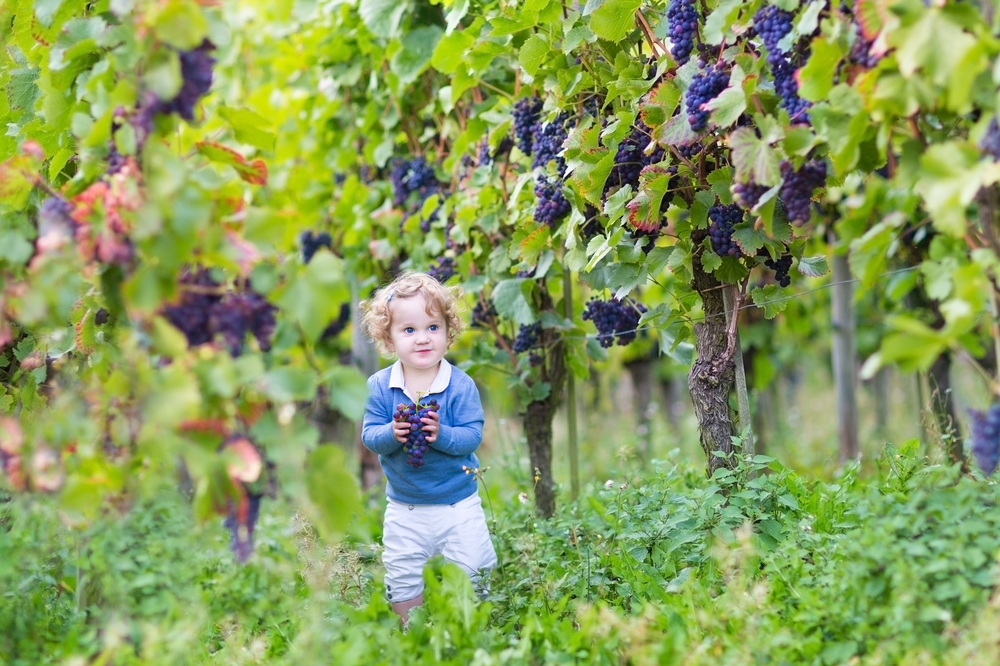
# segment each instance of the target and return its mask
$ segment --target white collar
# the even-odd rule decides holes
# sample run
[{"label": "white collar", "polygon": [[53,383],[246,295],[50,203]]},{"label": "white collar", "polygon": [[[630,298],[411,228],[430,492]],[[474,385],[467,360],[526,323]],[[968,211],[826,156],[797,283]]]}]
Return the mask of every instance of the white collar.
[{"label": "white collar", "polygon": [[[449,385],[452,368],[451,364],[442,357],[439,367],[439,369],[426,394],[426,395],[443,392]],[[405,385],[402,364],[398,359],[391,367],[389,382],[389,388],[400,388],[413,403],[417,402],[416,396],[410,393],[409,389]]]}]

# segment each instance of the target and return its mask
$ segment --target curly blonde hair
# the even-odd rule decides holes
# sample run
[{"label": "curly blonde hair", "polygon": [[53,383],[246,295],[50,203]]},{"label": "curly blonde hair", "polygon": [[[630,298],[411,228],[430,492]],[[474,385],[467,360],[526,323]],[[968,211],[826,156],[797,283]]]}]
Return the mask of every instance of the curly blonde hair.
[{"label": "curly blonde hair", "polygon": [[390,329],[391,321],[390,304],[392,300],[412,298],[420,295],[425,299],[426,311],[429,315],[441,315],[445,321],[447,332],[447,343],[449,347],[463,330],[463,323],[458,312],[458,302],[461,294],[457,287],[447,287],[425,273],[406,271],[398,276],[389,284],[378,289],[373,296],[360,304],[362,315],[360,325],[366,336],[372,340],[380,354],[386,357],[392,357]]}]

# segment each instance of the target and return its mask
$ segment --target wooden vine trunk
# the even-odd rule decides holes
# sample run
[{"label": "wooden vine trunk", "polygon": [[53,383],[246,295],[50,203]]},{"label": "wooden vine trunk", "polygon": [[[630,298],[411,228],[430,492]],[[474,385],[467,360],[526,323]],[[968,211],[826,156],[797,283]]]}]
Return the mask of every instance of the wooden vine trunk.
[{"label": "wooden vine trunk", "polygon": [[733,457],[725,458],[714,455],[715,450],[730,454],[734,451],[732,439],[734,434],[733,420],[729,403],[729,396],[735,381],[735,368],[732,357],[727,357],[727,328],[724,303],[721,285],[714,275],[705,272],[701,265],[700,256],[696,255],[693,262],[694,287],[702,297],[705,319],[694,326],[697,357],[689,373],[689,389],[700,432],[700,442],[707,458],[707,472],[710,477],[719,467],[733,467]]},{"label": "wooden vine trunk", "polygon": [[563,346],[555,334],[546,330],[541,337],[542,345],[548,349],[545,367],[543,371],[541,381],[549,383],[551,389],[546,399],[533,401],[528,404],[523,416],[523,428],[527,441],[533,478],[538,477],[534,484],[534,493],[537,513],[544,518],[550,518],[555,512],[555,486],[552,471],[552,455],[553,421],[566,378],[566,370],[563,355]]}]

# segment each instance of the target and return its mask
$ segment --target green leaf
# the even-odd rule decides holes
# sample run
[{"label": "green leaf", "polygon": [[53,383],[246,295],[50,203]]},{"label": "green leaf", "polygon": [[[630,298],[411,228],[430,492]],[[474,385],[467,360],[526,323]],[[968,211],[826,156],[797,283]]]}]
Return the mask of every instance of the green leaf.
[{"label": "green leaf", "polygon": [[641,0],[607,0],[590,14],[590,27],[599,38],[612,42],[618,42],[628,35],[635,27],[635,14],[641,5]]},{"label": "green leaf", "polygon": [[208,23],[199,7],[194,0],[168,0],[164,3],[158,3],[158,10],[154,14],[152,18],[154,32],[160,40],[180,50],[191,50],[201,45],[208,33]]},{"label": "green leaf", "polygon": [[408,32],[403,36],[401,42],[402,48],[393,55],[390,61],[390,68],[399,78],[401,83],[405,85],[413,82],[429,66],[436,47],[443,33],[442,29],[437,26],[424,26]]},{"label": "green leaf", "polygon": [[[747,107],[745,94],[740,83],[734,81],[721,93],[704,106],[712,111],[711,122],[721,128],[730,127],[743,113]],[[740,68],[735,67],[734,72]]]},{"label": "green leaf", "polygon": [[431,59],[431,65],[438,71],[445,74],[454,74],[461,64],[465,62],[467,50],[471,47],[475,40],[473,36],[466,31],[457,31],[445,36],[438,41]]},{"label": "green leaf", "polygon": [[761,288],[755,288],[751,290],[750,295],[755,305],[764,309],[764,316],[768,319],[772,319],[778,314],[786,309],[789,300],[784,289],[772,284]]},{"label": "green leaf", "polygon": [[780,169],[778,156],[772,147],[757,137],[754,129],[747,127],[740,127],[730,135],[728,143],[734,165],[736,169],[737,179],[741,182],[746,182],[751,179],[757,183],[770,186],[777,185],[780,181]]},{"label": "green leaf", "polygon": [[249,109],[221,106],[218,110],[219,115],[227,121],[234,131],[237,140],[243,143],[247,143],[263,150],[273,151],[275,144],[275,135],[272,122],[266,118]]},{"label": "green leaf", "polygon": [[397,34],[401,18],[407,7],[407,3],[396,0],[361,0],[358,11],[365,26],[377,37],[384,39],[389,39]]},{"label": "green leaf", "polygon": [[290,275],[288,284],[278,291],[275,301],[292,320],[298,323],[307,341],[314,342],[329,323],[339,316],[341,304],[349,300],[350,295],[344,275],[341,260],[328,252],[321,252],[316,254],[304,270]]},{"label": "green leaf", "polygon": [[287,366],[274,368],[266,373],[258,382],[258,387],[261,392],[273,401],[280,404],[293,402],[299,400],[312,400],[315,396],[317,385],[315,373],[310,369]]},{"label": "green leaf", "polygon": [[606,0],[587,0],[587,1],[582,13],[583,16],[588,16],[598,9],[603,5]]},{"label": "green leaf", "polygon": [[522,289],[524,279],[510,279],[498,282],[492,292],[492,301],[499,315],[504,318],[513,320],[517,324],[529,325],[535,321],[535,317],[531,307]]},{"label": "green leaf", "polygon": [[359,421],[363,418],[365,405],[368,394],[366,379],[358,369],[352,366],[336,366],[324,373],[324,380],[328,385],[330,407],[337,410],[351,420]]},{"label": "green leaf", "polygon": [[309,515],[321,535],[332,542],[345,533],[357,515],[361,515],[362,509],[359,487],[343,450],[339,446],[326,445],[317,447],[308,455],[305,465],[306,486],[311,505]]},{"label": "green leaf", "polygon": [[743,3],[743,0],[722,0],[718,5],[705,20],[703,31],[705,43],[709,45],[717,45],[722,43],[725,31],[731,24],[739,14],[739,10]]},{"label": "green leaf", "polygon": [[753,224],[749,223],[742,223],[735,226],[732,234],[732,238],[739,246],[745,255],[752,257],[756,254],[757,250],[763,247],[768,237],[761,231],[757,230]]},{"label": "green leaf", "polygon": [[837,41],[829,41],[825,38],[820,37],[811,42],[811,54],[807,63],[798,73],[796,78],[799,82],[799,95],[804,99],[814,102],[824,99],[833,87],[833,81],[843,53]]},{"label": "green leaf", "polygon": [[826,257],[822,255],[812,257],[803,257],[799,259],[798,266],[798,271],[803,275],[809,277],[821,277],[831,271]]},{"label": "green leaf", "polygon": [[530,37],[522,46],[518,56],[518,60],[522,67],[529,75],[534,76],[537,72],[551,51],[551,47],[548,43],[541,35],[535,34]]}]

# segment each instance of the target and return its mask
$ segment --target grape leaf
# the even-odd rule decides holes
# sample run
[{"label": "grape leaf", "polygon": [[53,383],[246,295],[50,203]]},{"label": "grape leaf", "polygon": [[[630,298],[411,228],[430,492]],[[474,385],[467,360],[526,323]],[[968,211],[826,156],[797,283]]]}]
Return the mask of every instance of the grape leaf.
[{"label": "grape leaf", "polygon": [[821,37],[813,40],[811,44],[811,54],[807,63],[803,68],[796,72],[795,77],[799,87],[799,94],[803,99],[814,102],[824,99],[833,87],[833,81],[842,57],[843,52],[838,43]]},{"label": "grape leaf", "polygon": [[606,0],[590,14],[590,25],[595,34],[600,38],[612,42],[619,42],[635,28],[635,14],[641,5],[641,0]]},{"label": "grape leaf", "polygon": [[390,0],[361,0],[358,11],[365,26],[377,37],[385,39],[391,38],[397,34],[402,16],[407,7],[407,3]]},{"label": "grape leaf", "polygon": [[764,247],[767,238],[764,233],[756,229],[754,225],[750,223],[742,223],[736,225],[733,230],[732,238],[738,245],[746,256],[754,256],[759,248]]},{"label": "grape leaf", "polygon": [[437,26],[423,26],[407,32],[400,41],[402,48],[394,53],[390,60],[390,70],[399,77],[401,84],[405,85],[413,82],[422,73],[426,70],[430,63],[436,47],[443,33],[442,29]]},{"label": "grape leaf", "polygon": [[355,366],[334,366],[323,375],[323,380],[329,390],[328,404],[348,418],[357,422],[363,418],[365,405],[368,393],[366,379]]},{"label": "grape leaf", "polygon": [[514,279],[503,280],[497,283],[492,292],[492,301],[498,313],[501,317],[513,320],[517,324],[529,325],[535,321],[535,317],[530,305],[523,292],[522,285],[526,280],[518,278]]},{"label": "grape leaf", "polygon": [[764,314],[765,318],[770,319],[774,318],[778,314],[786,309],[788,301],[785,290],[778,286],[772,284],[752,289],[750,295],[755,305],[764,309]]},{"label": "grape leaf", "polygon": [[216,142],[203,141],[194,144],[199,153],[214,162],[231,166],[236,170],[240,178],[247,182],[257,185],[263,185],[267,184],[268,172],[266,164],[259,158],[249,162],[236,151]]},{"label": "grape leaf", "polygon": [[540,35],[536,34],[531,36],[522,46],[518,56],[518,60],[522,67],[529,75],[534,76],[537,72],[551,51],[551,48],[547,41]]},{"label": "grape leaf", "polygon": [[747,127],[740,127],[730,135],[728,142],[733,162],[736,169],[737,179],[741,182],[746,182],[751,179],[757,183],[772,186],[781,182],[779,160],[775,150],[763,140],[757,137],[754,129]]},{"label": "grape leaf", "polygon": [[820,277],[827,274],[830,270],[829,265],[825,256],[820,255],[812,257],[803,257],[799,259],[798,266],[798,271],[803,275],[810,277]]},{"label": "grape leaf", "polygon": [[359,489],[343,450],[337,446],[327,445],[318,447],[309,453],[305,463],[306,486],[309,499],[310,517],[321,535],[332,541],[346,532],[362,509]]},{"label": "grape leaf", "polygon": [[271,121],[249,109],[221,106],[218,110],[219,114],[227,121],[233,129],[237,140],[243,143],[247,143],[264,150],[273,150],[275,143],[275,134],[271,129],[272,125]]}]

